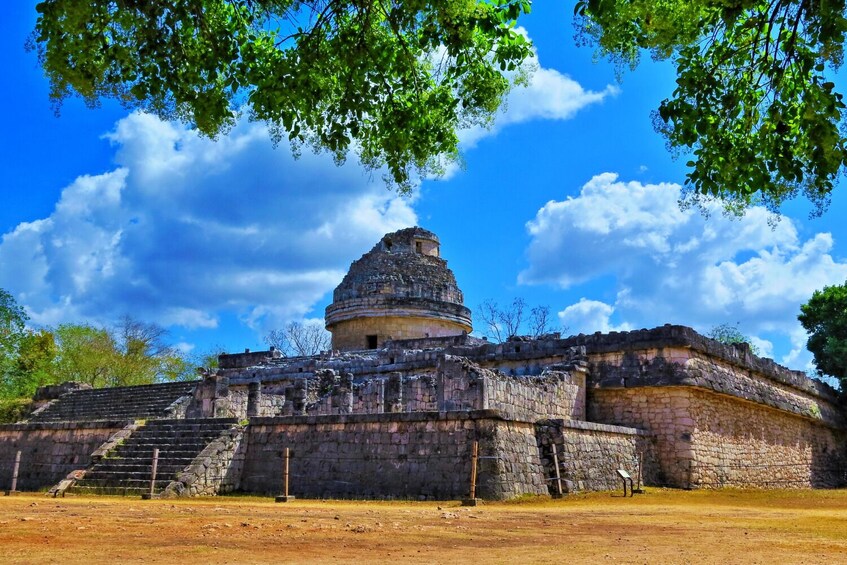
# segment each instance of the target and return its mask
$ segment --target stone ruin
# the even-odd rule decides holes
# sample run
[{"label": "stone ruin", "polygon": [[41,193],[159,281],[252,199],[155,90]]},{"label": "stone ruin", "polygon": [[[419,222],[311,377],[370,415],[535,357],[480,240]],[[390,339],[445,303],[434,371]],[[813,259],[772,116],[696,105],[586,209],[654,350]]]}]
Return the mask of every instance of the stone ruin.
[{"label": "stone ruin", "polygon": [[152,450],[160,450],[154,494],[164,496],[212,495],[232,491],[281,494],[286,463],[292,496],[451,499],[469,497],[471,466],[477,463],[476,497],[491,499],[620,488],[617,470],[624,470],[644,484],[682,488],[753,487],[839,487],[847,484],[847,419],[836,392],[827,385],[753,355],[747,346],[716,343],[683,326],[566,337],[555,335],[492,344],[470,336],[470,313],[430,231],[412,228],[389,234],[352,266],[327,309],[327,326],[333,333],[333,351],[309,357],[281,357],[277,350],[221,355],[218,369],[203,373],[201,381],[94,390],[65,385],[39,391],[39,407],[26,422],[0,426],[0,486],[10,485],[15,457],[21,453],[17,488],[133,493],[150,492]]}]

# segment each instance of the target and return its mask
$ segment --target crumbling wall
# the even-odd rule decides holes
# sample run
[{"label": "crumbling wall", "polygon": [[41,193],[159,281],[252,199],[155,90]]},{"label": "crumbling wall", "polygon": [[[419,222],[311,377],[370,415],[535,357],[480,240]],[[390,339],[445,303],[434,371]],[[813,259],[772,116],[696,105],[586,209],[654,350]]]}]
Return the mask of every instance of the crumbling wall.
[{"label": "crumbling wall", "polygon": [[536,435],[545,471],[549,478],[550,494],[557,494],[557,487],[555,483],[557,461],[563,493],[620,489],[622,485],[617,470],[626,470],[636,482],[640,476],[642,484],[652,485],[657,483],[659,471],[652,436],[648,433],[633,428],[559,419],[541,421],[536,424]]},{"label": "crumbling wall", "polygon": [[226,376],[214,374],[206,374],[200,383],[195,386],[191,398],[186,407],[185,412],[185,418],[202,418],[235,417],[230,405],[230,399],[229,380]]},{"label": "crumbling wall", "polygon": [[204,448],[187,468],[177,474],[176,479],[165,488],[163,496],[213,496],[239,490],[243,467],[246,445],[243,441],[244,426],[234,426]]},{"label": "crumbling wall", "polygon": [[782,377],[760,373],[699,351],[683,348],[669,347],[639,351],[606,353],[592,356],[590,386],[597,388],[621,388],[679,386],[695,387],[734,397],[802,416],[812,416],[831,427],[844,427],[847,421],[835,395],[825,384],[809,379],[799,382],[787,381],[793,372],[786,370]]},{"label": "crumbling wall", "polygon": [[21,460],[17,486],[17,490],[37,490],[54,485],[74,470],[86,468],[91,462],[92,453],[113,435],[125,427],[126,422],[98,421],[94,422],[52,422],[0,425],[0,489],[10,489],[14,463],[17,451],[21,451]]},{"label": "crumbling wall", "polygon": [[437,358],[435,372],[409,376],[399,371],[355,382],[352,372],[341,374],[332,369],[317,369],[311,376],[276,381],[265,385],[259,379],[228,389],[227,404],[231,413],[239,417],[270,416],[366,414],[494,409],[508,414],[514,419],[532,421],[548,417],[585,418],[585,373],[568,366],[555,366],[539,375],[530,377],[517,377],[482,368],[464,358],[444,355]]},{"label": "crumbling wall", "polygon": [[659,481],[670,486],[686,488],[693,487],[746,486],[767,487],[802,487],[843,486],[845,482],[844,432],[824,425],[818,418],[785,412],[737,398],[691,387],[653,387],[589,390],[589,418],[595,421],[642,428],[654,434],[660,470]]},{"label": "crumbling wall", "polygon": [[476,412],[430,413],[262,418],[253,419],[247,431],[248,444],[241,485],[246,492],[277,494],[282,490],[283,452],[290,447],[290,495],[309,497],[452,499],[468,497],[469,492],[473,441],[479,441],[480,460],[477,496],[483,498],[502,499],[529,493],[540,494],[546,491],[535,441],[533,423],[507,421],[494,411]]},{"label": "crumbling wall", "polygon": [[548,418],[583,419],[585,415],[585,386],[584,373],[564,371],[560,369],[548,370],[535,377],[515,377],[481,367],[461,357],[445,356],[438,361],[439,395],[439,409],[457,410],[464,409],[491,409],[500,411],[518,420],[532,421]]}]

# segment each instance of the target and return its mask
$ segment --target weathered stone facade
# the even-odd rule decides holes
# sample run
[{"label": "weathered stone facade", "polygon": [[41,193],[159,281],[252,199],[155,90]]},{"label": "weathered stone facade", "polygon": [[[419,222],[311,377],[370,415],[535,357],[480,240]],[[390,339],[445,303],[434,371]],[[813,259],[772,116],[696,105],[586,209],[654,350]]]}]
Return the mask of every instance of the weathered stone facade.
[{"label": "weathered stone facade", "polygon": [[229,432],[221,435],[206,446],[188,467],[177,474],[175,478],[164,490],[163,496],[212,496],[239,490],[242,475],[246,446],[244,439],[244,426],[233,426]]},{"label": "weathered stone facade", "polygon": [[[612,490],[621,486],[617,470],[621,469],[630,473],[634,479],[647,484],[661,484],[655,472],[658,468],[652,435],[646,432],[628,427],[599,424],[590,422],[559,420],[547,420],[536,423],[536,435],[539,449],[546,472],[551,478],[556,477],[555,464],[558,463],[563,493],[583,491]],[[551,482],[550,494],[557,494]]]},{"label": "weathered stone facade", "polygon": [[326,310],[326,327],[332,334],[332,349],[344,351],[349,350],[376,349],[389,340],[425,337],[439,337],[469,333],[472,328],[470,311],[463,305],[463,296],[457,285],[453,274],[440,257],[438,238],[432,232],[416,227],[401,230],[384,236],[374,248],[352,264],[346,276],[334,291],[333,302]]},{"label": "weathered stone facade", "polygon": [[533,423],[505,419],[495,411],[460,411],[441,413],[371,414],[253,419],[249,427],[248,446],[241,484],[245,491],[278,495],[282,490],[283,453],[286,447],[290,449],[290,484],[296,496],[321,497],[446,499],[467,497],[470,486],[472,442],[478,441],[480,457],[478,496],[493,499],[503,499],[523,494],[545,494],[547,490],[535,440]]},{"label": "weathered stone facade", "polygon": [[[162,414],[172,416],[177,405],[187,417],[250,418],[242,436],[221,438],[178,475],[168,493],[190,495],[239,489],[251,492],[279,491],[282,449],[292,448],[292,494],[303,496],[464,497],[469,486],[469,454],[474,441],[480,442],[479,497],[500,498],[552,491],[554,445],[559,462],[559,473],[567,491],[619,488],[617,468],[643,477],[644,484],[682,487],[755,486],[844,486],[845,430],[843,411],[832,389],[739,350],[708,341],[687,328],[670,326],[626,333],[489,344],[464,336],[394,341],[381,350],[289,359],[262,352],[222,357],[222,368],[195,384],[182,400],[161,399]],[[44,487],[64,476],[72,460],[84,467],[89,453],[125,424],[115,423],[87,445],[67,447],[62,424],[32,424],[0,428],[0,444],[9,462],[17,445],[28,453],[45,448],[53,474],[31,474],[25,488]],[[62,411],[61,403],[88,391],[72,391],[39,414],[40,419]],[[69,449],[75,460],[60,459]]]},{"label": "weathered stone facade", "polygon": [[86,468],[92,461],[92,454],[115,434],[125,428],[125,422],[98,421],[94,422],[54,422],[0,425],[0,459],[3,463],[0,467],[0,488],[10,488],[16,452],[21,451],[21,462],[17,486],[18,490],[38,490],[57,483],[73,470]]},{"label": "weathered stone facade", "polygon": [[221,355],[218,369],[206,373],[199,382],[93,391],[70,386],[41,391],[41,407],[29,423],[0,427],[0,485],[10,477],[15,452],[22,451],[21,489],[44,488],[77,468],[88,468],[85,481],[114,485],[121,482],[102,460],[114,453],[135,461],[125,481],[149,482],[148,462],[154,445],[161,447],[166,478],[156,477],[167,495],[207,495],[234,490],[280,494],[284,451],[290,449],[290,494],[309,497],[461,498],[469,495],[473,445],[479,445],[477,497],[497,499],[557,492],[558,475],[566,492],[620,488],[619,468],[647,484],[690,488],[732,486],[781,487],[834,487],[847,485],[847,420],[842,402],[829,386],[755,356],[746,347],[722,345],[681,326],[560,338],[558,334],[494,344],[468,336],[470,317],[453,276],[440,256],[437,237],[417,227],[387,235],[373,250],[354,263],[327,311],[327,327],[333,331],[334,350],[310,357],[284,358],[275,350]]},{"label": "weathered stone facade", "polygon": [[827,426],[814,419],[779,411],[768,407],[697,389],[682,387],[644,387],[630,389],[596,390],[592,393],[590,418],[600,421],[614,422],[625,426],[636,424],[653,435],[659,464],[658,483],[678,487],[763,486],[778,487],[831,487],[845,484],[844,432]]}]

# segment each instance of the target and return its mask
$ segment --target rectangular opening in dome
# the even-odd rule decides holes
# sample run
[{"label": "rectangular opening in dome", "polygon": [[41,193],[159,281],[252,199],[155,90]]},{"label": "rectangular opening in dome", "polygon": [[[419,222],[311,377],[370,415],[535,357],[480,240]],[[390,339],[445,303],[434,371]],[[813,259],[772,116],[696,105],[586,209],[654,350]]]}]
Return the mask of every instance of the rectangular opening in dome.
[{"label": "rectangular opening in dome", "polygon": [[377,340],[377,335],[367,335],[366,337],[367,345],[367,349],[375,349],[377,348],[378,338]]}]

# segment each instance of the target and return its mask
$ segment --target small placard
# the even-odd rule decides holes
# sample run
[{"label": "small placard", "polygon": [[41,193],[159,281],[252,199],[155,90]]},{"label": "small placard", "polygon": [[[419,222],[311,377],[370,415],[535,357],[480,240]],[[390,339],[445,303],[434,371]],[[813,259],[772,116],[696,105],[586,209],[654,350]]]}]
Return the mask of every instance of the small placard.
[{"label": "small placard", "polygon": [[622,479],[630,479],[631,481],[631,477],[629,474],[626,470],[618,469],[617,472]]}]

